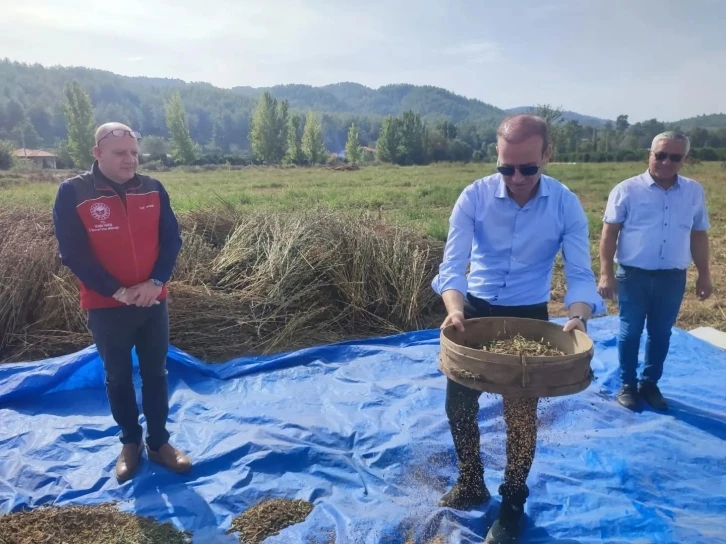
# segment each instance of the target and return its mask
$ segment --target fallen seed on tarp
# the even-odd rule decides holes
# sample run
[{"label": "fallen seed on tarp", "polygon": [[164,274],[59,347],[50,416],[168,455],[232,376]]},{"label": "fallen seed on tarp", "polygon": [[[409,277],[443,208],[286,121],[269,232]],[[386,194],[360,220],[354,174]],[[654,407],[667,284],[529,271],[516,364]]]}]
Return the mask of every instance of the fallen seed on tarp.
[{"label": "fallen seed on tarp", "polygon": [[233,519],[231,528],[227,533],[239,532],[240,542],[244,544],[260,544],[267,538],[277,534],[284,529],[290,526],[304,521],[313,509],[313,504],[303,500],[277,499],[268,499],[257,504]]},{"label": "fallen seed on tarp", "polygon": [[187,544],[191,542],[191,536],[187,533],[179,531],[169,522],[160,524],[153,519],[121,512],[111,502],[94,506],[51,506],[16,512],[0,516],[0,544],[36,544],[45,543],[80,544],[107,544],[112,543],[135,544]]}]

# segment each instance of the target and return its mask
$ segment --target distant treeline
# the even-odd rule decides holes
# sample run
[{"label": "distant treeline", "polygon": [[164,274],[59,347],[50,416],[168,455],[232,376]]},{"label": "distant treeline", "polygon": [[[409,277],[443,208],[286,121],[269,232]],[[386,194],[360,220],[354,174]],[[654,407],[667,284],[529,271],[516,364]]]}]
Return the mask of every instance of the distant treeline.
[{"label": "distant treeline", "polygon": [[[361,152],[360,161],[376,160],[406,165],[445,161],[495,161],[496,127],[507,112],[480,101],[468,99],[432,86],[392,85],[373,90],[351,82],[317,88],[301,85],[278,86],[265,91],[251,88],[220,89],[204,83],[186,83],[179,80],[125,77],[98,70],[30,65],[0,60],[0,137],[6,147],[43,148],[61,155],[60,167],[71,163],[67,110],[69,84],[76,81],[89,100],[91,124],[121,120],[143,133],[143,151],[163,163],[188,164],[290,162],[301,164],[320,161],[318,135],[311,132],[311,143],[318,147],[312,161],[301,153],[292,158],[287,155],[288,148],[301,144],[308,118],[315,120],[325,152],[346,155],[346,146],[350,146],[353,126],[357,145],[377,152]],[[692,141],[692,157],[702,160],[723,160],[726,149],[726,115],[714,114],[667,124],[656,119],[630,124],[625,113],[612,122],[574,118],[561,109],[542,104],[531,111],[546,117],[552,131],[554,160],[580,162],[630,161],[644,156],[655,134],[682,126]],[[266,95],[285,105],[285,127],[279,129],[278,148],[266,156],[254,147],[255,112]],[[297,140],[290,140],[290,120],[295,119]],[[187,132],[190,142],[182,142],[185,152],[173,141],[186,138]],[[174,113],[170,124],[169,107],[172,102]]]}]

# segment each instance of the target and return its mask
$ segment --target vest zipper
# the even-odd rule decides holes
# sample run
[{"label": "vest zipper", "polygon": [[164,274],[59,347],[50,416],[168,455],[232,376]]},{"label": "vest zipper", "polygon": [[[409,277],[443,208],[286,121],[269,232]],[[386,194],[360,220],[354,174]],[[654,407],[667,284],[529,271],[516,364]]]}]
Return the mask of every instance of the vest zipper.
[{"label": "vest zipper", "polygon": [[[128,191],[125,191],[126,197],[126,203],[122,202],[123,207],[126,218],[127,231],[128,231],[130,243],[132,248],[132,253],[134,262],[137,281],[139,281],[139,272],[138,263],[133,236],[130,226],[128,208],[127,210],[128,202]],[[121,200],[117,194],[116,196]]]}]

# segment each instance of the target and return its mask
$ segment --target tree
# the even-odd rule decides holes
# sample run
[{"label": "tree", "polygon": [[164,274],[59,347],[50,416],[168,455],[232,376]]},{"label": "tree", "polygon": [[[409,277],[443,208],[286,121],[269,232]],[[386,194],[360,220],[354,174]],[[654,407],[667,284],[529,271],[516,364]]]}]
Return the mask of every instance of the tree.
[{"label": "tree", "polygon": [[427,139],[427,128],[420,115],[415,113],[411,110],[408,110],[403,113],[401,121],[401,143],[403,150],[403,164],[407,165],[420,164],[425,164],[427,161],[426,145]]},{"label": "tree", "polygon": [[548,104],[541,104],[536,107],[535,114],[536,115],[544,119],[548,126],[553,154],[555,155],[561,141],[565,138],[565,134],[562,125],[564,121],[564,112],[561,107],[554,108]]},{"label": "tree", "polygon": [[52,145],[54,140],[53,133],[54,133],[53,120],[51,113],[45,108],[34,106],[27,113],[27,117],[34,129],[36,134],[39,135],[41,140],[46,144]]},{"label": "tree", "polygon": [[141,148],[143,153],[147,153],[153,157],[164,156],[167,154],[168,150],[167,142],[160,136],[148,136],[143,139],[141,143]]},{"label": "tree", "polygon": [[622,114],[616,118],[616,123],[615,125],[617,133],[621,135],[628,129],[630,125],[628,121],[628,115]]},{"label": "tree", "polygon": [[690,133],[689,137],[693,148],[698,148],[705,147],[707,141],[709,137],[709,131],[701,127],[695,127]]},{"label": "tree", "polygon": [[439,123],[436,127],[447,140],[452,140],[456,139],[457,135],[457,126],[453,123],[449,121],[444,121]]},{"label": "tree", "polygon": [[191,137],[188,127],[184,105],[179,92],[174,92],[165,105],[166,123],[170,134],[171,152],[172,156],[177,163],[186,164],[190,164],[195,160],[197,153],[197,147]]},{"label": "tree", "polygon": [[7,103],[5,110],[4,121],[6,123],[6,127],[11,130],[18,124],[26,119],[26,114],[22,104],[14,99],[10,99]]},{"label": "tree", "polygon": [[579,143],[582,139],[583,135],[583,128],[577,120],[570,120],[564,127],[564,137],[567,143],[567,148],[569,152],[577,152],[578,150]]},{"label": "tree", "polygon": [[451,142],[450,151],[450,156],[451,160],[455,161],[464,162],[468,162],[472,160],[473,151],[471,147],[465,142],[459,139],[456,139]]},{"label": "tree", "polygon": [[358,130],[354,122],[349,128],[346,146],[346,152],[348,160],[354,165],[361,160],[361,149]]},{"label": "tree", "polygon": [[75,166],[79,168],[88,168],[94,163],[93,148],[95,144],[95,132],[92,102],[89,95],[85,92],[76,80],[66,86],[65,91],[66,102],[64,106],[68,136],[68,152],[72,159]]},{"label": "tree", "polygon": [[41,140],[36,131],[32,123],[26,119],[15,126],[11,132],[14,139],[18,146],[23,148],[34,149],[40,146]]},{"label": "tree", "polygon": [[613,127],[612,122],[608,121],[609,122],[605,123],[603,134],[604,142],[604,151],[606,152],[610,151],[610,143],[612,140],[613,131]]},{"label": "tree", "polygon": [[288,121],[288,102],[284,101],[279,106],[277,99],[267,90],[260,98],[255,109],[250,128],[250,140],[253,151],[258,158],[268,164],[279,164],[287,153],[289,132]]},{"label": "tree", "polygon": [[11,141],[4,140],[0,140],[0,170],[8,170],[13,166],[14,162],[13,152],[14,150],[14,146]]},{"label": "tree", "polygon": [[397,118],[390,115],[384,119],[377,144],[377,149],[378,159],[382,162],[399,163],[400,159],[403,154],[402,149],[401,121]]},{"label": "tree", "polygon": [[302,148],[305,155],[310,164],[316,164],[323,163],[327,160],[328,153],[323,140],[322,128],[315,114],[310,110],[307,115],[302,142]]},{"label": "tree", "polygon": [[287,148],[286,162],[290,164],[302,165],[305,161],[305,154],[302,148],[303,126],[303,118],[299,115],[291,115],[288,125]]}]

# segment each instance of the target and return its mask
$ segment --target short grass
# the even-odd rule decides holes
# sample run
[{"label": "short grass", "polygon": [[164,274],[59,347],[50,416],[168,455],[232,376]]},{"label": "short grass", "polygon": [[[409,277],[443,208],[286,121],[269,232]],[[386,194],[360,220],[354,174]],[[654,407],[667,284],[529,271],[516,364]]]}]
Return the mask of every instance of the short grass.
[{"label": "short grass", "polygon": [[[236,170],[201,171],[197,169],[177,169],[169,172],[151,173],[164,183],[178,212],[191,211],[219,204],[220,200],[234,204],[242,210],[304,210],[320,204],[343,210],[371,210],[390,220],[407,225],[438,240],[445,240],[450,211],[459,194],[469,183],[494,171],[493,164],[440,164],[420,167],[372,166],[350,171],[321,168],[280,168],[252,167]],[[702,182],[707,191],[712,225],[712,272],[716,290],[712,300],[702,303],[694,299],[692,278],[679,323],[684,326],[708,323],[726,329],[726,313],[722,306],[722,288],[726,273],[726,251],[723,243],[726,237],[726,171],[719,162],[686,165],[681,172]],[[607,163],[603,164],[550,164],[547,173],[562,181],[580,197],[589,218],[593,248],[593,267],[598,272],[597,249],[602,215],[609,191],[617,182],[645,171],[646,163]],[[26,174],[0,173],[0,205],[51,208],[58,180],[50,174],[29,179]],[[562,278],[558,274],[552,287],[556,298],[563,288]],[[557,314],[563,310],[554,303],[553,309]]]}]

